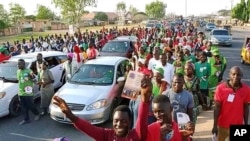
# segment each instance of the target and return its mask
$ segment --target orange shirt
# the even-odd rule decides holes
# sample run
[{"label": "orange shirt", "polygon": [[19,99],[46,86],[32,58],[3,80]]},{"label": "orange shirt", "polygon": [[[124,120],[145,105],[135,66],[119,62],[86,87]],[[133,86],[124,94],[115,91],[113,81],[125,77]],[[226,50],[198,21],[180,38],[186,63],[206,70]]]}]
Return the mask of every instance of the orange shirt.
[{"label": "orange shirt", "polygon": [[228,86],[227,82],[224,82],[217,86],[215,93],[214,100],[220,102],[221,104],[221,109],[220,114],[218,120],[218,126],[225,128],[229,128],[231,124],[243,124],[244,118],[244,109],[243,105],[246,103],[250,102],[250,89],[246,84],[242,83],[242,87],[235,91],[231,88]]}]

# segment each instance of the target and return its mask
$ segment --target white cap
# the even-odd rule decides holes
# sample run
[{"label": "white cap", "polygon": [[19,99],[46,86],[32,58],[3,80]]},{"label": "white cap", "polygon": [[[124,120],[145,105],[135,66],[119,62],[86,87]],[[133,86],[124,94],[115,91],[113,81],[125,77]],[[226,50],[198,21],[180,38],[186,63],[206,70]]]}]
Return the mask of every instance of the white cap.
[{"label": "white cap", "polygon": [[190,53],[192,49],[191,46],[187,45],[182,48],[185,49],[186,49],[190,51]]}]

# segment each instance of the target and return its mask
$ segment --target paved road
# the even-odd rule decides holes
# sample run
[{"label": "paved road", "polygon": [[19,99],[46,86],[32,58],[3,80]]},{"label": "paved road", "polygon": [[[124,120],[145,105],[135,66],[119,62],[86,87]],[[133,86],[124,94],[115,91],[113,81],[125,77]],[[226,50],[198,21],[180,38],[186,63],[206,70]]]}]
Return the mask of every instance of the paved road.
[{"label": "paved road", "polygon": [[[49,118],[49,116],[45,116],[38,121],[33,121],[29,124],[21,126],[17,125],[22,119],[22,117],[5,117],[0,119],[0,141],[49,141],[53,140],[53,138],[65,136],[70,138],[73,141],[92,141],[87,136],[80,132],[70,125],[62,124],[56,122]],[[246,74],[250,71],[250,66],[242,65],[240,63],[240,50],[245,36],[248,31],[239,30],[232,32],[234,39],[233,45],[231,48],[225,47],[221,47],[220,49],[223,54],[228,60],[228,68],[233,66],[238,65],[242,67],[244,74]],[[212,124],[212,111],[208,112],[204,112],[199,116],[198,123],[196,128],[195,141],[211,141],[211,132]],[[250,85],[250,75],[244,75],[244,80]],[[99,126],[103,127],[108,127],[112,124],[108,123]],[[228,69],[226,71],[226,78],[228,73]]]},{"label": "paved road", "polygon": [[[229,70],[232,66],[239,66],[242,68],[244,75],[245,73],[243,80],[244,81],[249,85],[250,85],[250,75],[246,75],[249,73],[250,69],[250,65],[242,65],[240,62],[240,53],[243,42],[245,37],[249,31],[244,30],[240,29],[236,29],[233,31],[232,32],[234,40],[233,45],[231,48],[225,47],[220,47],[220,50],[225,57],[227,58],[228,64],[224,77],[224,79],[227,79]],[[213,111],[205,111],[207,112],[202,112],[200,116],[198,118],[198,122],[196,126],[196,132],[194,136],[194,141],[211,141],[211,131],[213,124]]]}]

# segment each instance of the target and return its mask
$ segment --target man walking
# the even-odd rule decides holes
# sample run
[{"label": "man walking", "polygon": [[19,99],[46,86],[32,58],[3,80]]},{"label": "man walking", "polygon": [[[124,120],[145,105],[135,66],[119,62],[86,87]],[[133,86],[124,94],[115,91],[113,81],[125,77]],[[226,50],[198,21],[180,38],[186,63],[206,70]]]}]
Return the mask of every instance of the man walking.
[{"label": "man walking", "polygon": [[235,66],[230,69],[229,76],[229,80],[217,86],[215,93],[214,99],[215,103],[214,116],[214,125],[212,131],[213,134],[217,134],[217,140],[220,141],[225,141],[225,139],[229,138],[229,129],[230,125],[237,125],[243,124],[247,125],[248,123],[248,104],[250,101],[250,90],[249,86],[248,86],[242,82],[241,81],[241,80],[243,76],[242,71],[239,67]]},{"label": "man walking", "polygon": [[[40,116],[39,112],[35,106],[33,102],[33,95],[34,97],[33,88],[33,80],[35,77],[35,76],[31,69],[25,68],[25,62],[23,59],[19,59],[18,62],[17,79],[14,83],[18,83],[18,94],[21,105],[24,111],[25,111],[24,120],[19,123],[19,125],[22,125],[30,122],[29,111],[30,109],[35,116],[34,120],[39,120]],[[4,79],[5,82],[9,81],[10,83],[10,80],[8,80]]]}]

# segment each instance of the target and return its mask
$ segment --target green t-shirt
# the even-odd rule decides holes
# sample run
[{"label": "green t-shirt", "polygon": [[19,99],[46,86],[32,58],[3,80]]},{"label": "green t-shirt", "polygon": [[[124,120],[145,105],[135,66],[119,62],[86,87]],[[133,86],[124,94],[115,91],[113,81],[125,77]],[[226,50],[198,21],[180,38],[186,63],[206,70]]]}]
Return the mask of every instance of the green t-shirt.
[{"label": "green t-shirt", "polygon": [[196,64],[196,57],[194,55],[190,55],[190,56],[187,57],[187,56],[184,57],[186,61],[187,62],[188,61],[192,61],[190,62],[194,64],[195,62]]},{"label": "green t-shirt", "polygon": [[153,86],[152,90],[153,96],[157,96],[160,95],[160,87],[158,87],[156,83],[153,83]]},{"label": "green t-shirt", "polygon": [[18,95],[21,96],[32,96],[34,95],[33,90],[33,82],[29,75],[32,73],[32,70],[28,69],[20,70],[21,69],[17,70],[17,74],[18,86]]},{"label": "green t-shirt", "polygon": [[177,64],[177,61],[175,61],[174,60],[173,65],[175,68],[175,73],[179,73],[184,75],[184,68],[186,61],[184,60],[179,63],[181,64]]},{"label": "green t-shirt", "polygon": [[196,62],[195,65],[195,73],[198,78],[199,78],[200,82],[200,89],[208,89],[208,79],[211,74],[211,67],[209,63],[205,62],[201,63],[200,61],[198,62]]}]

